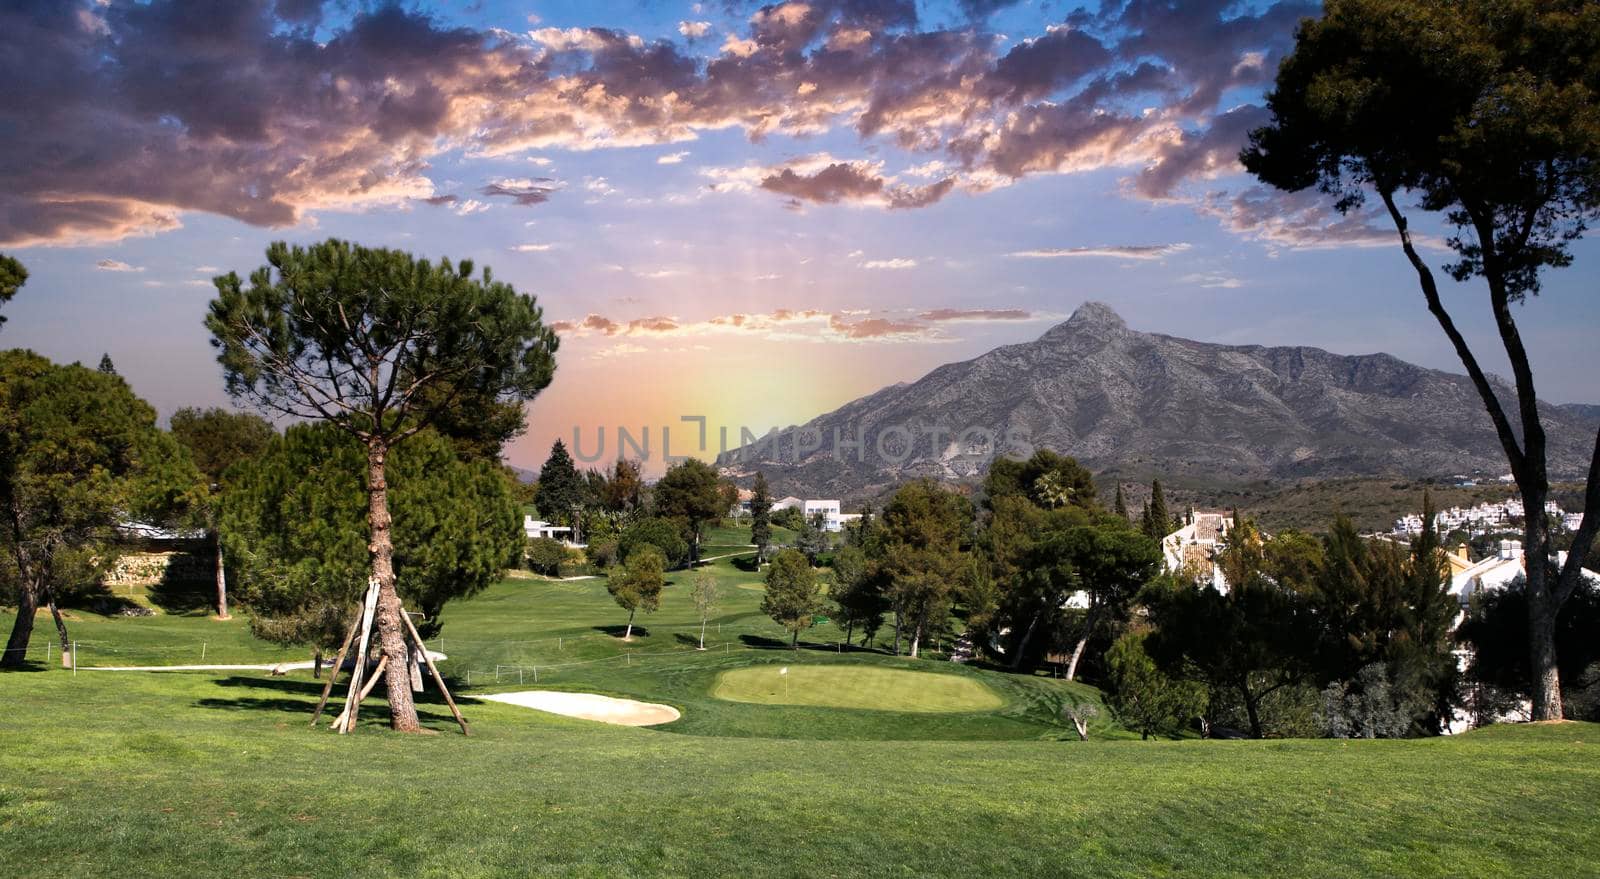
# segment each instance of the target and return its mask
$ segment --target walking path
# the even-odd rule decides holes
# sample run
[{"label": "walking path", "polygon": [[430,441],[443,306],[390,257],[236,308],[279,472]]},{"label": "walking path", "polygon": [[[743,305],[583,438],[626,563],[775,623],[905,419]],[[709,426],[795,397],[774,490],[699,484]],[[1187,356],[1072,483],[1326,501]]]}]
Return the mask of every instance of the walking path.
[{"label": "walking path", "polygon": [[[257,664],[200,664],[145,666],[80,666],[81,671],[273,671],[277,670],[286,671],[311,669],[316,663],[312,660],[279,663]],[[446,654],[431,650],[426,653],[436,663],[448,659]],[[324,660],[324,667],[332,667],[332,660]]]}]

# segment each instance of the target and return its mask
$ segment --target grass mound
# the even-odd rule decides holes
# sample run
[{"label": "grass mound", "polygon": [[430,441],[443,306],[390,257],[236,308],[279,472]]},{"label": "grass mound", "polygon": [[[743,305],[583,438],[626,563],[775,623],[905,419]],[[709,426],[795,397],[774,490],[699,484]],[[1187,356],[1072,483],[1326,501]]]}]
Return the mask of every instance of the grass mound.
[{"label": "grass mound", "polygon": [[[1005,700],[982,683],[969,677],[856,665],[796,665],[780,667],[765,665],[724,671],[717,677],[712,696],[728,701],[777,705],[796,705],[923,713],[986,711],[1001,708]],[[788,668],[788,674],[780,674],[779,668]]]}]

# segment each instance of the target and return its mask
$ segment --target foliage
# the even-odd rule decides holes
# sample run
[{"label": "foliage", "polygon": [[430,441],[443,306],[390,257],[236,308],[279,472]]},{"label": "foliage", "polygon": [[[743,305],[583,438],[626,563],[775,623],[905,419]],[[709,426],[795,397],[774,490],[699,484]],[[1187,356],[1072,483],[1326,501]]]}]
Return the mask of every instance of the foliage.
[{"label": "foliage", "polygon": [[993,462],[985,479],[985,505],[991,507],[1001,497],[1022,496],[1038,506],[1048,509],[1071,505],[1089,509],[1097,506],[1096,491],[1091,474],[1074,459],[1041,448],[1026,460],[999,458]]},{"label": "foliage", "polygon": [[1303,597],[1270,577],[1259,532],[1246,520],[1233,528],[1220,561],[1230,585],[1225,595],[1205,585],[1159,578],[1145,594],[1152,630],[1145,649],[1166,673],[1204,682],[1214,695],[1226,690],[1235,693],[1244,707],[1252,737],[1264,736],[1262,709],[1266,697],[1278,690],[1298,684],[1311,674],[1317,631]]},{"label": "foliage", "polygon": [[812,565],[817,564],[820,557],[827,552],[831,544],[830,538],[824,528],[823,516],[819,513],[810,518],[802,520],[802,526],[797,536],[795,548],[804,554]]},{"label": "foliage", "polygon": [[[1529,668],[1527,613],[1527,597],[1521,589],[1482,589],[1472,596],[1467,616],[1456,633],[1461,643],[1470,648],[1472,655],[1466,674],[1474,684],[1489,686],[1520,699],[1528,698],[1532,689],[1532,678]],[[1556,620],[1555,643],[1562,679],[1579,685],[1563,688],[1563,698],[1570,705],[1593,697],[1580,682],[1587,669],[1600,660],[1600,639],[1594,635],[1600,631],[1600,585],[1594,578],[1587,578],[1563,607]],[[1574,712],[1575,717],[1595,716]]]},{"label": "foliage", "polygon": [[883,581],[871,564],[866,552],[857,545],[846,545],[834,553],[832,562],[833,580],[830,596],[835,606],[834,620],[845,627],[847,644],[857,627],[861,629],[864,643],[870,642],[882,625],[887,605],[883,590]]},{"label": "foliage", "polygon": [[815,615],[822,610],[821,594],[815,573],[803,554],[793,549],[785,549],[778,552],[773,558],[766,576],[766,592],[761,607],[762,612],[791,633],[792,646],[797,646],[799,632],[811,626]]},{"label": "foliage", "polygon": [[[13,257],[0,253],[0,308],[7,304],[25,283],[28,277],[28,273],[22,263]],[[0,313],[0,328],[4,325],[6,318]]]},{"label": "foliage", "polygon": [[576,512],[584,505],[586,493],[585,486],[562,440],[556,439],[553,444],[549,455],[541,468],[536,486],[535,503],[543,516],[549,517],[549,521],[566,525],[570,527],[577,525]]},{"label": "foliage", "polygon": [[589,563],[600,568],[609,568],[621,560],[620,542],[615,540],[590,541],[585,550],[585,554]]},{"label": "foliage", "polygon": [[223,482],[224,473],[236,463],[256,457],[267,449],[277,434],[272,424],[258,415],[231,411],[220,408],[201,409],[184,406],[175,411],[170,419],[170,429],[175,439],[182,444],[200,471],[215,485]]},{"label": "foliage", "polygon": [[1359,671],[1354,682],[1333,681],[1323,690],[1321,715],[1326,735],[1336,738],[1403,738],[1411,728],[1414,716],[1430,707],[1425,703],[1420,705],[1391,687],[1387,668],[1381,663],[1372,663]]},{"label": "foliage", "polygon": [[[1546,440],[1530,359],[1511,307],[1540,292],[1541,273],[1573,264],[1571,246],[1600,213],[1600,9],[1584,0],[1339,0],[1327,4],[1324,18],[1303,22],[1268,100],[1273,122],[1253,132],[1241,159],[1249,170],[1271,185],[1296,192],[1314,186],[1333,197],[1340,212],[1355,210],[1374,192],[1396,228],[1428,306],[1468,372],[1495,428],[1526,509],[1541,510],[1549,494]],[[1600,524],[1593,514],[1581,526],[1560,571],[1547,571],[1541,561],[1551,556],[1551,527],[1541,515],[1524,522],[1528,557],[1539,560],[1527,577],[1534,718],[1559,720],[1562,712],[1555,630],[1559,610],[1576,588]],[[1449,313],[1432,270],[1417,250],[1400,197],[1414,195],[1423,211],[1440,213],[1456,232],[1445,241],[1458,258],[1444,269],[1457,282],[1483,277],[1501,346],[1514,377],[1515,411],[1508,413],[1483,366]],[[1587,479],[1585,508],[1600,506],[1600,460]]]},{"label": "foliage", "polygon": [[1138,732],[1146,739],[1153,735],[1175,735],[1188,723],[1204,713],[1207,702],[1206,689],[1202,684],[1169,676],[1160,670],[1144,650],[1145,632],[1127,632],[1115,641],[1107,656],[1109,692],[1107,700],[1124,725]]},{"label": "foliage", "polygon": [[676,522],[662,517],[649,517],[636,521],[624,531],[618,543],[619,558],[624,562],[640,549],[648,545],[660,552],[667,567],[675,569],[685,564],[689,557],[689,548],[681,533],[681,529]]},{"label": "foliage", "polygon": [[705,625],[711,614],[716,610],[719,597],[719,586],[718,579],[712,571],[702,568],[693,575],[690,597],[701,623],[699,648],[704,649]]},{"label": "foliage", "polygon": [[607,575],[607,589],[616,603],[629,613],[624,640],[631,639],[634,617],[639,609],[651,614],[660,607],[661,591],[665,588],[664,570],[667,562],[661,551],[653,545],[645,545],[628,555],[622,564],[611,569]]},{"label": "foliage", "polygon": [[558,576],[561,564],[567,560],[567,548],[558,540],[546,537],[536,537],[526,541],[525,557],[530,570],[549,576]]},{"label": "foliage", "polygon": [[752,542],[757,546],[758,552],[764,555],[771,540],[771,498],[767,482],[763,473],[757,472],[752,488],[751,515]]},{"label": "foliage", "polygon": [[896,618],[896,653],[903,630],[909,626],[911,656],[917,656],[923,639],[943,631],[959,584],[955,577],[970,570],[969,549],[972,509],[967,499],[925,479],[903,484],[886,506],[882,521],[882,570],[887,579],[887,594]]},{"label": "foliage", "polygon": [[657,515],[682,520],[690,537],[691,558],[697,558],[704,526],[719,519],[726,511],[716,472],[711,466],[696,458],[688,458],[670,467],[653,488]]},{"label": "foliage", "polygon": [[[252,625],[261,636],[275,642],[336,647],[357,601],[366,589],[370,574],[365,528],[368,506],[361,466],[366,454],[359,443],[324,424],[293,426],[263,454],[230,470],[230,491],[224,496],[220,525],[229,562],[238,577],[240,595],[253,609]],[[440,630],[439,616],[447,601],[472,595],[499,578],[521,550],[523,539],[511,493],[493,464],[459,461],[449,440],[426,430],[393,455],[388,466],[393,500],[396,585],[401,599],[425,616],[418,628],[428,637]]]},{"label": "foliage", "polygon": [[0,351],[0,512],[8,523],[0,532],[5,571],[0,580],[13,584],[19,613],[0,664],[15,666],[23,663],[34,622],[34,610],[42,604],[50,607],[63,645],[68,635],[57,605],[67,594],[94,587],[115,558],[115,527],[126,520],[166,518],[189,501],[200,477],[177,443],[156,427],[155,410],[134,395],[123,379],[78,365],[60,366],[27,350]]},{"label": "foliage", "polygon": [[800,508],[796,507],[785,507],[772,512],[770,516],[770,524],[796,532],[802,531],[806,526],[806,520]]},{"label": "foliage", "polygon": [[644,487],[638,464],[620,457],[613,465],[610,473],[604,481],[598,497],[603,508],[616,515],[630,514],[641,506]]}]

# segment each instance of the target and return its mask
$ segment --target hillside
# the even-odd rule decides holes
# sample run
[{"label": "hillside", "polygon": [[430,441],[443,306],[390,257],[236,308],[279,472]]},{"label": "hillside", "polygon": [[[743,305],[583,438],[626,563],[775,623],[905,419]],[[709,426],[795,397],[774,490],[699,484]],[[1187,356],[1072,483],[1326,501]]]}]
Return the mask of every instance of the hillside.
[{"label": "hillside", "polygon": [[[972,479],[981,473],[989,453],[980,434],[962,435],[970,428],[993,432],[1002,451],[1021,452],[1039,446],[1075,456],[1096,472],[1134,479],[1157,475],[1176,483],[1219,487],[1256,481],[1368,476],[1497,475],[1505,471],[1504,457],[1476,392],[1467,377],[1413,365],[1386,354],[1342,355],[1315,348],[1221,345],[1135,331],[1106,305],[1090,302],[1033,342],[1002,347],[968,361],[946,364],[914,382],[889,387],[840,407],[784,435],[727,452],[717,462],[736,477],[763,469],[779,494],[865,498],[907,478]],[[1559,479],[1583,471],[1593,439],[1593,406],[1546,406],[1552,475]],[[865,438],[864,449],[834,448],[833,437]]]}]

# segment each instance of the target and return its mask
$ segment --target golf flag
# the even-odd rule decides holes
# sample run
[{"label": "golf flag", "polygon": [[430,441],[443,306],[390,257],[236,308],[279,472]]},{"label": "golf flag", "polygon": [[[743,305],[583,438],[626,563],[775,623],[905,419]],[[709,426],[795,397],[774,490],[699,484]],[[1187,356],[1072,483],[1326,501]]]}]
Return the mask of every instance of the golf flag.
[{"label": "golf flag", "polygon": [[782,667],[780,670],[780,675],[787,675],[789,671],[788,667]]}]

